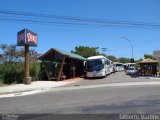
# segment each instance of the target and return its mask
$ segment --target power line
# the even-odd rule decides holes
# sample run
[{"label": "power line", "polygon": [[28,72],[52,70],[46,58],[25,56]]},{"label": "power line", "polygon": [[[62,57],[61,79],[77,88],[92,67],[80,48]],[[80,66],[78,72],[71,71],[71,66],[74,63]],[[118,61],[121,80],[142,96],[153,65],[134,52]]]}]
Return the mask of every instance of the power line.
[{"label": "power line", "polygon": [[[53,15],[37,13],[27,12],[12,11],[0,10],[0,14],[8,15],[7,16],[8,18],[0,18],[0,20],[6,20],[12,22],[10,21],[24,22],[39,23],[56,24],[61,24],[78,25],[91,25],[101,26],[118,27],[125,27],[142,28],[160,28],[160,24],[154,23],[150,23],[138,22],[130,21],[112,20],[96,19],[76,17],[69,16]],[[26,19],[17,18],[20,16],[26,17]],[[39,18],[43,18],[44,19],[43,21],[41,20],[40,22]],[[14,17],[16,17],[16,19],[12,18]],[[34,20],[37,19],[38,17],[38,20]],[[59,21],[56,21],[54,20],[58,20]],[[10,16],[11,18],[9,18]],[[31,18],[28,18],[29,17]],[[31,20],[28,20],[29,19]]]},{"label": "power line", "polygon": [[16,15],[29,16],[38,17],[53,18],[58,19],[73,20],[79,21],[92,22],[105,23],[124,24],[140,25],[145,25],[158,26],[156,25],[160,26],[159,24],[153,23],[149,23],[135,22],[131,21],[133,22],[126,21],[114,20],[106,20],[98,19],[84,18],[76,17],[68,16],[52,15],[37,13],[26,12],[12,11],[8,11],[0,10],[0,13],[3,14],[9,14]]},{"label": "power line", "polygon": [[106,51],[109,49],[107,48],[101,48],[103,52],[103,54],[106,54]]},{"label": "power line", "polygon": [[[96,26],[107,27],[107,26],[112,27],[125,27],[132,28],[130,27],[134,28],[137,26],[131,26],[127,25],[129,26],[121,25],[117,25],[119,26],[112,24],[99,24],[85,23],[80,23],[66,22],[62,22],[52,21],[40,20],[36,20],[24,19],[20,19],[6,18],[0,18],[1,21],[10,22],[25,22],[34,23],[41,24],[39,23],[50,24],[57,24],[72,25],[77,25],[90,26],[94,26],[92,25]],[[146,27],[140,26],[137,28],[144,28]]]}]

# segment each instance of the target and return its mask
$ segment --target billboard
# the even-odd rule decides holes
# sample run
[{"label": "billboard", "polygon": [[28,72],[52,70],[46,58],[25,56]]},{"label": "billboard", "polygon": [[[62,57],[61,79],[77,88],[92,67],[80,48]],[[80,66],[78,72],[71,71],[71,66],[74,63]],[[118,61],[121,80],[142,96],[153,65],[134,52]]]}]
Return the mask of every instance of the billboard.
[{"label": "billboard", "polygon": [[37,33],[33,32],[30,30],[25,28],[25,29],[22,30],[17,33],[17,45],[20,46],[25,46],[26,45],[36,47],[37,46],[38,38]]}]

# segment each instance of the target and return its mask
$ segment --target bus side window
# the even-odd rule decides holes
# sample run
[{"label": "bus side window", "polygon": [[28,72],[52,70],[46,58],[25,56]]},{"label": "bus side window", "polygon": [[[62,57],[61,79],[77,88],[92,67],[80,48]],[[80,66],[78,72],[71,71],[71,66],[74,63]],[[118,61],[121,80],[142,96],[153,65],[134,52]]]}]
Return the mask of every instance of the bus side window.
[{"label": "bus side window", "polygon": [[110,63],[107,59],[106,61],[106,64],[109,65],[110,65]]},{"label": "bus side window", "polygon": [[105,64],[107,64],[107,60],[105,58],[104,61],[105,59]]}]

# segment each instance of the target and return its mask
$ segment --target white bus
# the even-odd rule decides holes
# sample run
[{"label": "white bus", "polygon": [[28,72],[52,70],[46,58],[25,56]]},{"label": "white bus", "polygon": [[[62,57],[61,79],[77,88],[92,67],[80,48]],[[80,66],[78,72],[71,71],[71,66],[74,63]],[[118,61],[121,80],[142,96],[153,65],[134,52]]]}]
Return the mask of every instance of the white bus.
[{"label": "white bus", "polygon": [[123,63],[114,62],[113,64],[115,68],[115,71],[119,72],[120,71],[124,71],[124,67]]},{"label": "white bus", "polygon": [[130,67],[134,67],[136,63],[126,63],[124,64],[123,64],[125,69],[128,69]]},{"label": "white bus", "polygon": [[88,58],[87,57],[86,68],[86,76],[87,78],[92,77],[104,77],[109,74],[113,72],[114,70],[113,71],[112,61],[111,61],[105,57],[103,56],[93,56]]}]

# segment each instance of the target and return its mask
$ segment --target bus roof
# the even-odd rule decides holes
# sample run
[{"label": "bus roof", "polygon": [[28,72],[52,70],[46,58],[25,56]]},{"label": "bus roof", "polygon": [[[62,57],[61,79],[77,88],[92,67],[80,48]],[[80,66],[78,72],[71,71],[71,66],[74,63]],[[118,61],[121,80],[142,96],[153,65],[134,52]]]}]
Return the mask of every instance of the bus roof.
[{"label": "bus roof", "polygon": [[99,55],[101,56],[92,56],[87,58],[88,60],[95,59],[106,58],[106,57]]},{"label": "bus roof", "polygon": [[111,63],[112,61],[105,57],[101,55],[97,56],[92,56],[87,58],[87,60],[98,59],[104,58],[110,61]]},{"label": "bus roof", "polygon": [[122,64],[123,66],[123,63],[115,62],[112,63],[115,64]]},{"label": "bus roof", "polygon": [[126,63],[123,65],[135,65],[137,63]]}]

